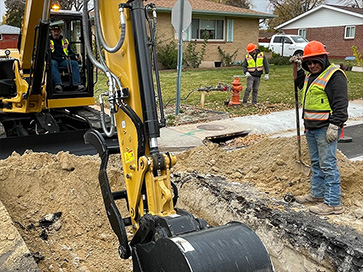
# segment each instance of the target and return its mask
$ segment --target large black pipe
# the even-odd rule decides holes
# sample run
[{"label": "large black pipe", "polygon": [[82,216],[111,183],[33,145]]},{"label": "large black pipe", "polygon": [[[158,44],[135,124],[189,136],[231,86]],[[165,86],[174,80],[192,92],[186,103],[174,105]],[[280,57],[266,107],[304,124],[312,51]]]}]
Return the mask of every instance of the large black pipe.
[{"label": "large black pipe", "polygon": [[132,23],[133,34],[135,47],[136,61],[138,73],[140,90],[143,110],[143,115],[146,131],[147,138],[155,138],[160,137],[160,131],[157,116],[157,110],[152,72],[151,58],[148,46],[147,32],[146,30],[144,4],[142,0],[135,0],[130,3],[130,15]]},{"label": "large black pipe", "polygon": [[[173,272],[273,272],[274,269],[267,251],[265,247],[255,232],[245,225],[238,222],[232,222],[224,226],[210,228],[206,230],[194,231],[173,237],[164,237],[148,243],[140,243],[132,246],[133,272],[152,272],[156,271]],[[178,226],[182,226],[179,221]]]}]

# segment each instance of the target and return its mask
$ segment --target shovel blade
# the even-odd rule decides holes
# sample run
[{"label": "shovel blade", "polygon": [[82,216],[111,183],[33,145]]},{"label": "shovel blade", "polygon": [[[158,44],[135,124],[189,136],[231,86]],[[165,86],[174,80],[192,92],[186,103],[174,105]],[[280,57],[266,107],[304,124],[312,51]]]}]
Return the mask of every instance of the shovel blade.
[{"label": "shovel blade", "polygon": [[309,176],[311,171],[310,166],[306,165],[304,162],[297,160],[295,164],[295,168],[300,172],[306,176]]}]

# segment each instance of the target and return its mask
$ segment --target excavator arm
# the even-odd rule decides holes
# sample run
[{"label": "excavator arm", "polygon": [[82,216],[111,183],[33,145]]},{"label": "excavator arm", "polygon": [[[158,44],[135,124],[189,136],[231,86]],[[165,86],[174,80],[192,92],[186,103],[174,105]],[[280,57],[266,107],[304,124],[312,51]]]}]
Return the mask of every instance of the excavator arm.
[{"label": "excavator arm", "polygon": [[[146,4],[141,0],[118,1],[114,0],[95,0],[95,19],[96,43],[105,49],[105,59],[93,60],[94,65],[102,70],[108,78],[110,110],[115,117],[119,148],[109,148],[101,134],[93,130],[88,131],[84,136],[85,142],[93,145],[102,159],[99,176],[100,186],[110,224],[120,242],[119,251],[120,257],[126,259],[132,256],[134,271],[167,271],[174,272],[199,271],[273,271],[273,267],[267,251],[260,239],[250,228],[239,222],[232,222],[224,226],[210,227],[205,220],[197,218],[187,211],[176,208],[178,196],[177,188],[170,179],[170,170],[176,162],[176,157],[169,153],[164,154],[159,151],[157,139],[160,135],[160,128],[164,126],[161,94],[156,63],[155,40],[156,8],[152,3]],[[109,154],[120,153],[126,188],[124,191],[112,191],[107,176],[107,166]],[[118,208],[122,199],[130,214],[122,216]],[[126,227],[132,227],[134,235],[128,242]],[[84,24],[88,18],[87,7],[88,2],[85,1],[83,15]],[[161,117],[158,121],[158,103]],[[154,72],[157,83],[152,79]],[[89,34],[83,34],[90,41]],[[153,20],[149,19],[152,13]],[[154,89],[155,84],[159,89]]]}]

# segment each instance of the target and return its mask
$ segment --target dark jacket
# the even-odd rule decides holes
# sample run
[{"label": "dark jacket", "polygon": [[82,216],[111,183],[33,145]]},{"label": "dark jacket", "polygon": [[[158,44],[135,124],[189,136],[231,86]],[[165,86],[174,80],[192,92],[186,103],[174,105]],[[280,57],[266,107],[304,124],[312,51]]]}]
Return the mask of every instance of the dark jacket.
[{"label": "dark jacket", "polygon": [[[265,74],[268,74],[269,72],[269,64],[267,59],[264,54],[263,61],[264,70]],[[247,59],[245,58],[242,64],[242,68],[245,75],[248,70],[247,68],[248,66]],[[263,71],[257,71],[257,69],[255,69],[255,71],[251,73],[250,71],[250,73],[252,76],[261,77],[261,76],[263,73]],[[256,58],[257,56],[261,51],[258,49],[256,49],[256,54],[252,56],[256,63]]]},{"label": "dark jacket", "polygon": [[[54,61],[55,60],[60,63],[61,62],[67,58],[67,57],[63,49],[62,42],[63,36],[61,35],[59,39],[55,40],[50,34],[50,40],[53,40],[54,44],[54,52],[51,52],[51,57]],[[68,57],[71,59],[75,59],[75,53],[74,53],[70,44],[69,43],[67,48],[68,50]]]},{"label": "dark jacket", "polygon": [[[332,112],[330,115],[328,120],[322,121],[318,121],[304,120],[304,125],[306,129],[315,129],[327,126],[331,123],[336,125],[342,127],[344,123],[348,118],[348,96],[347,79],[343,71],[339,70],[332,75],[326,86],[325,91],[327,95]],[[318,60],[323,66],[323,71],[330,66],[329,58],[325,55],[321,55],[321,56],[309,58],[310,59]],[[301,90],[304,85],[305,73],[303,69],[298,71],[297,85]],[[318,74],[311,74],[308,79],[307,88],[309,88],[310,84],[320,75]],[[309,71],[308,67],[305,60],[301,66],[307,71]]]}]

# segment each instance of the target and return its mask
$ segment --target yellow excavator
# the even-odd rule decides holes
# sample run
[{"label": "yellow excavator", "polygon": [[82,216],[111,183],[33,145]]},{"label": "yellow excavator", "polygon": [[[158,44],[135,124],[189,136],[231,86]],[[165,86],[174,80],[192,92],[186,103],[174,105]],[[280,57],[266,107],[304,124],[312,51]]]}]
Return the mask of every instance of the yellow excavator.
[{"label": "yellow excavator", "polygon": [[[155,42],[157,13],[154,3],[138,0],[95,0],[91,17],[88,9],[90,5],[88,0],[84,1],[82,14],[75,12],[51,12],[50,0],[27,0],[23,22],[19,52],[7,52],[5,57],[0,59],[0,133],[2,140],[32,136],[37,138],[69,132],[68,136],[87,129],[83,136],[85,142],[95,147],[101,159],[99,182],[109,222],[119,241],[119,256],[124,259],[132,258],[134,272],[197,272],[274,271],[268,252],[255,232],[241,222],[232,222],[223,226],[209,226],[205,220],[194,217],[190,212],[176,207],[179,195],[176,185],[171,181],[170,170],[176,163],[176,157],[169,153],[161,153],[157,145],[161,127],[165,126],[159,76],[158,75]],[[80,65],[82,82],[86,87],[86,92],[78,92],[70,83],[62,94],[55,93],[50,74],[48,47],[49,26],[53,23],[62,24],[65,35],[73,42],[82,58]],[[93,69],[101,70],[107,76],[107,91],[100,96],[101,112],[100,123],[104,133],[91,124],[86,114],[80,115],[93,102]],[[126,189],[122,191],[112,191],[107,174],[107,165],[110,154],[120,153]],[[107,127],[102,97],[107,97],[110,107],[110,126]],[[116,127],[118,146],[108,146],[106,136],[111,136]],[[124,204],[129,214],[122,216],[118,207]],[[72,120],[84,120],[84,126],[72,125]],[[129,239],[127,228],[132,229],[133,235]],[[96,33],[94,41],[92,31]]]},{"label": "yellow excavator", "polygon": [[[105,50],[105,58],[98,61],[91,57],[94,66],[105,72],[109,80],[109,99],[117,130],[119,146],[109,148],[101,134],[95,130],[88,131],[85,135],[85,141],[96,148],[101,159],[99,180],[106,210],[111,226],[119,241],[119,254],[121,258],[126,259],[132,256],[134,272],[164,271],[173,272],[202,272],[221,271],[225,272],[244,271],[273,271],[272,263],[265,247],[255,232],[240,222],[232,222],[224,226],[209,227],[206,221],[195,217],[187,211],[176,208],[178,192],[170,177],[170,170],[176,162],[176,157],[169,153],[160,153],[157,140],[160,136],[160,128],[165,125],[155,49],[156,22],[157,18],[156,8],[153,3],[140,0],[119,1],[113,0],[94,0],[94,27],[96,34],[96,44]],[[112,191],[107,176],[107,166],[109,154],[120,153],[126,188],[124,191]],[[128,216],[122,216],[116,202],[121,206],[122,199],[129,212]],[[88,13],[87,9],[88,1],[84,1],[83,24],[87,24]],[[129,242],[126,229],[129,225],[134,235]],[[90,45],[90,33],[84,33],[86,44]],[[89,45],[87,54],[91,54]]]}]

